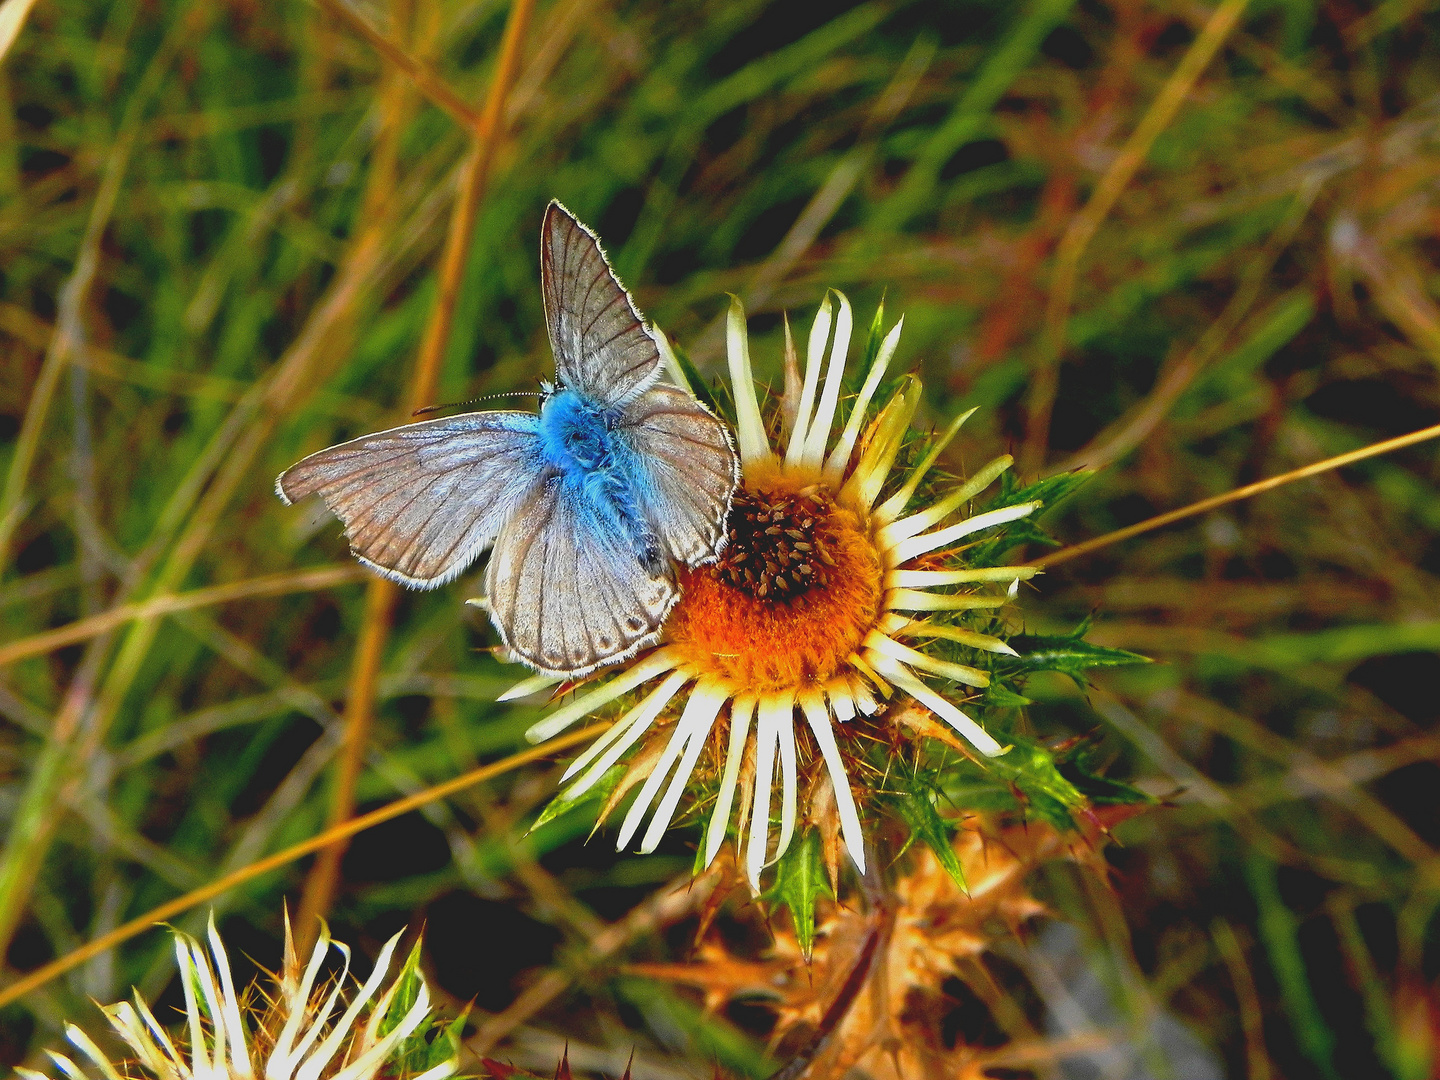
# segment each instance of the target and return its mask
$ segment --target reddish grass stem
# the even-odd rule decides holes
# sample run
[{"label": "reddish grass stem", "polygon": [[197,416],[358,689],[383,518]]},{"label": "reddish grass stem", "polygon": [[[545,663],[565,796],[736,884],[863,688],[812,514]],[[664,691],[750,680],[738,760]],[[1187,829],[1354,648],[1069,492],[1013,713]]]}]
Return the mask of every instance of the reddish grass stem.
[{"label": "reddish grass stem", "polygon": [[1072,219],[1057,247],[1039,353],[1027,401],[1025,444],[1021,467],[1036,472],[1044,455],[1058,383],[1058,366],[1064,351],[1065,338],[1081,258],[1097,231],[1145,160],[1158,135],[1168,126],[1247,6],[1248,0],[1224,0],[1212,14],[1095,188],[1084,208]]},{"label": "reddish grass stem", "polygon": [[320,8],[363,38],[386,60],[402,73],[430,100],[468,130],[473,132],[481,130],[482,120],[433,68],[382,33],[344,0],[316,0]]},{"label": "reddish grass stem", "polygon": [[[420,349],[409,395],[409,413],[432,402],[449,338],[480,205],[503,130],[504,104],[518,72],[521,47],[534,5],[533,0],[514,0],[508,16],[498,62],[474,134],[472,147],[462,172],[440,267],[438,295]],[[331,823],[338,826],[354,813],[355,791],[373,723],[378,678],[398,596],[398,587],[392,581],[372,580],[367,592],[364,623],[353,664],[344,720],[346,733],[332,794]],[[338,885],[341,860],[348,845],[345,836],[321,851],[307,878],[296,924],[302,942],[309,944],[318,926],[318,919],[328,913]]]}]

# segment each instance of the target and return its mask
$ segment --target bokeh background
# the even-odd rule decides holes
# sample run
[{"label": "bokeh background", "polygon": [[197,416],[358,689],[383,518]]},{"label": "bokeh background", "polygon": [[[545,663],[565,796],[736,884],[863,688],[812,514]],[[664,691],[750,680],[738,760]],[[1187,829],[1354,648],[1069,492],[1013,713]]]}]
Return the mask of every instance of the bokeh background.
[{"label": "bokeh background", "polygon": [[[826,4],[540,0],[524,32],[490,153],[433,401],[532,389],[552,371],[538,291],[537,234],[544,203],[557,196],[600,233],[641,306],[706,372],[718,372],[727,291],[745,299],[761,378],[778,375],[783,311],[804,327],[827,286],[907,318],[898,360],[925,378],[927,423],[979,406],[945,461],[956,472],[1010,450],[1029,478],[1086,465],[1100,470],[1046,525],[1070,543],[1440,419],[1440,14],[1408,0],[901,2]],[[492,0],[196,0],[39,0],[0,67],[0,808],[7,826],[0,885],[5,970],[24,973],[169,898],[316,832],[326,822],[366,593],[333,520],[274,499],[273,476],[303,453],[404,418],[475,119],[497,68],[508,7]],[[1029,725],[1047,739],[1098,732],[1108,773],[1169,800],[1118,828],[1105,875],[1051,866],[1031,883],[1057,919],[986,960],[1000,994],[1030,962],[1030,995],[1009,1012],[955,985],[951,1037],[1003,1044],[1025,1018],[1054,1056],[990,1076],[1426,1078],[1440,1074],[1440,694],[1440,455],[1428,444],[1297,484],[1060,566],[1022,594],[1016,625],[1056,634],[1093,617],[1092,640],[1153,656],[1154,665],[1030,683]],[[618,1075],[633,1048],[638,1076],[769,1075],[764,1008],[720,1010],[626,965],[687,957],[696,915],[683,894],[694,838],[680,830],[652,857],[621,855],[578,813],[526,835],[560,772],[544,762],[357,836],[340,865],[334,932],[369,957],[400,926],[426,927],[426,966],[449,1009],[475,1000],[472,1048],[551,1071],[567,1039],[573,1065]],[[435,593],[402,596],[376,669],[378,710],[357,787],[363,810],[518,750],[538,708],[492,702],[517,675],[489,655],[494,633],[461,599],[480,592],[475,574]],[[138,937],[0,1012],[0,1059],[33,1064],[67,1017],[99,1032],[95,1008],[131,987],[176,1002],[164,933]],[[212,905],[243,973],[279,964],[282,897],[297,901],[308,862],[229,891]],[[170,613],[123,606],[233,584]],[[729,916],[763,950],[765,921],[751,908]]]}]

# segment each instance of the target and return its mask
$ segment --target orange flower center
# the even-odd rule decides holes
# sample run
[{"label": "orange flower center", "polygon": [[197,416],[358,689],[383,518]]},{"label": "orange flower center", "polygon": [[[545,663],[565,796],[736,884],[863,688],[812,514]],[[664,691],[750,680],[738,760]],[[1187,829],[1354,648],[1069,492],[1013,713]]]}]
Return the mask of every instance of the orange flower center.
[{"label": "orange flower center", "polygon": [[682,596],[666,622],[666,638],[693,666],[734,683],[739,689],[761,693],[822,682],[840,671],[879,617],[883,566],[862,516],[835,502],[826,487],[769,477],[763,489],[741,487],[733,499],[727,544],[717,563],[681,572]]}]

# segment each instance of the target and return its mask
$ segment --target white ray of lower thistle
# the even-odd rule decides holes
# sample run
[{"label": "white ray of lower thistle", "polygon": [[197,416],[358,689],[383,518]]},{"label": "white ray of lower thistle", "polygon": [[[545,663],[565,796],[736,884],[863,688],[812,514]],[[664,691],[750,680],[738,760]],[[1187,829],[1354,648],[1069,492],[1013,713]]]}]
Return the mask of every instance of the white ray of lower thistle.
[{"label": "white ray of lower thistle", "polygon": [[294,1074],[294,1080],[318,1080],[322,1073],[349,1038],[356,1019],[369,1004],[377,989],[388,973],[390,962],[399,939],[398,934],[387,942],[378,956],[370,976],[356,993],[343,1014],[332,1029],[305,1060]]},{"label": "white ray of lower thistle", "polygon": [[217,991],[211,971],[198,942],[187,938],[181,942],[187,956],[182,971],[188,966],[190,977],[186,982],[186,1002],[193,1046],[197,1052],[195,1056],[199,1062],[199,1053],[206,1045],[200,1018],[200,1007],[195,996],[195,988],[199,989],[204,1000],[205,1015],[211,1019],[212,1041],[210,1056],[205,1060],[204,1069],[216,1076],[224,1076],[225,1030],[217,1003]]},{"label": "white ray of lower thistle", "polygon": [[180,1070],[182,1059],[168,1035],[155,1019],[145,1002],[137,994],[134,1007],[128,1002],[120,1002],[103,1010],[113,1026],[138,1057],[143,1067],[156,1076],[167,1076]]},{"label": "white ray of lower thistle", "polygon": [[[212,954],[220,981],[221,1001],[219,1010],[214,1014],[223,1021],[223,1029],[228,1038],[233,1076],[246,1079],[253,1076],[248,1049],[246,1032],[240,1014],[238,1001],[228,957],[215,925],[213,910],[208,922],[207,932]],[[217,1042],[222,1024],[216,1024]]]},{"label": "white ray of lower thistle", "polygon": [[282,985],[282,996],[288,1009],[288,1014],[267,1064],[266,1080],[281,1080],[289,1076],[313,1044],[330,1015],[343,986],[344,976],[348,972],[350,958],[349,949],[340,946],[345,965],[340,979],[335,980],[327,997],[309,1025],[305,1024],[309,1000],[331,944],[328,925],[321,919],[317,941],[298,984],[293,982],[290,972],[293,940],[287,912],[286,923],[286,975]]},{"label": "white ray of lower thistle", "polygon": [[[369,980],[356,991],[342,1018],[331,1020],[348,979],[350,950],[332,941],[324,925],[303,977],[299,977],[287,916],[285,965],[271,1009],[248,1016],[258,1029],[252,1036],[233,980],[229,959],[212,919],[207,934],[209,956],[201,942],[177,933],[175,951],[185,1003],[189,1055],[180,1051],[137,992],[133,1001],[101,1008],[113,1028],[128,1045],[140,1067],[158,1080],[244,1080],[262,1073],[267,1080],[372,1080],[429,1015],[430,997],[423,978],[418,976],[415,998],[389,1032],[380,1033],[401,984],[394,981],[377,1003],[371,1004],[386,975],[400,934],[387,943]],[[112,1063],[79,1028],[69,1024],[66,1037],[107,1080],[122,1080]],[[343,955],[343,968],[322,1001],[311,1001],[316,978],[332,946]],[[89,1080],[85,1072],[69,1058],[51,1053],[56,1066],[69,1080]],[[453,1059],[406,1080],[443,1080],[459,1063]],[[370,1014],[362,1031],[357,1021],[367,1008]],[[20,1070],[22,1076],[40,1080],[40,1074]],[[266,1024],[280,1025],[279,1031],[265,1029]]]},{"label": "white ray of lower thistle", "polygon": [[[66,1031],[67,1039],[98,1067],[107,1080],[124,1080],[92,1040],[80,1029],[72,1024],[67,1024]],[[88,1080],[84,1073],[69,1058],[49,1050],[48,1055],[56,1067],[72,1080]],[[44,1080],[43,1074],[16,1068],[17,1074]]]}]

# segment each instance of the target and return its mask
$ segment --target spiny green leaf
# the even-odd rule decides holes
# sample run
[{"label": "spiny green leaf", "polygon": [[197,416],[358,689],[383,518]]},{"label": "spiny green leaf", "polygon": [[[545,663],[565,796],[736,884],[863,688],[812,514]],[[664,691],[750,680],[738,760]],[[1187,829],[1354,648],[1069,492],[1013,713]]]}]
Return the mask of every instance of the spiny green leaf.
[{"label": "spiny green leaf", "polygon": [[[429,1016],[396,1046],[390,1072],[397,1076],[414,1076],[459,1057],[467,1010],[448,1024],[439,1024]],[[423,985],[423,976],[420,970],[421,944],[418,940],[410,952],[397,978],[396,989],[379,1027],[379,1032],[382,1037],[395,1029],[415,1005]]]},{"label": "spiny green leaf", "polygon": [[570,795],[573,785],[555,796],[546,806],[528,832],[532,833],[574,809],[590,803],[607,799],[614,790],[623,776],[626,768],[625,763],[619,763],[611,768],[605,775],[577,798]]},{"label": "spiny green leaf", "polygon": [[774,883],[763,895],[765,899],[777,902],[789,908],[798,941],[807,963],[812,955],[815,926],[815,902],[818,895],[833,897],[823,866],[820,837],[817,830],[811,829],[793,843],[777,864]]},{"label": "spiny green leaf", "polygon": [[1088,801],[1084,794],[1058,770],[1051,750],[1041,744],[1018,738],[1011,737],[1012,749],[1004,756],[995,760],[1009,776],[1009,780],[1025,798],[1029,807],[1056,829],[1063,831],[1075,828],[1074,813],[1088,806]]},{"label": "spiny green leaf", "polygon": [[903,819],[910,828],[912,841],[917,838],[923,840],[962,891],[968,890],[963,870],[951,842],[951,831],[934,806],[932,789],[920,783],[906,786],[897,801],[897,806]]},{"label": "spiny green leaf", "polygon": [[1037,513],[1008,525],[999,534],[978,544],[967,553],[967,561],[974,566],[1000,565],[1008,552],[1023,544],[1034,544],[1049,547],[1059,546],[1035,520],[1072,495],[1089,480],[1093,473],[1088,471],[1078,471],[1049,477],[1028,485],[1021,485],[1012,471],[1002,475],[1000,492],[982,509],[988,511],[1034,501],[1043,504]]},{"label": "spiny green leaf", "polygon": [[1013,472],[1007,472],[1002,477],[1001,489],[992,501],[983,508],[987,511],[1029,502],[1042,502],[1044,512],[1049,511],[1079,490],[1094,475],[1093,471],[1080,470],[1048,477],[1027,485],[1022,486]]},{"label": "spiny green leaf", "polygon": [[1004,737],[1012,745],[1008,753],[980,764],[967,759],[952,762],[933,782],[950,801],[971,811],[995,813],[1019,812],[1040,818],[1059,831],[1073,831],[1077,826],[1076,817],[1089,809],[1088,795],[1057,768],[1057,753],[1043,744],[1011,732]]},{"label": "spiny green leaf", "polygon": [[442,1026],[433,1039],[429,1041],[428,1052],[424,1066],[426,1070],[460,1057],[463,1046],[463,1038],[470,1007],[467,1005],[456,1018]]},{"label": "spiny green leaf", "polygon": [[410,952],[397,978],[396,989],[385,1015],[382,1019],[379,1030],[382,1037],[398,1026],[418,998],[423,979],[419,967],[421,947],[418,939]]},{"label": "spiny green leaf", "polygon": [[1031,699],[1025,697],[998,681],[994,681],[985,690],[981,698],[981,702],[984,707],[1004,709],[1019,708],[1032,704]]},{"label": "spiny green leaf", "polygon": [[1130,805],[1140,803],[1157,804],[1159,800],[1138,788],[1102,775],[1096,765],[1099,752],[1098,737],[1077,738],[1072,745],[1056,753],[1054,760],[1057,771],[1093,803],[1112,805]]},{"label": "spiny green leaf", "polygon": [[1074,634],[1062,636],[1051,636],[1023,634],[1010,637],[1007,642],[1019,654],[1019,659],[1008,664],[1004,673],[1010,675],[1039,671],[1056,671],[1076,677],[1089,668],[1124,666],[1151,662],[1149,658],[1129,651],[1096,645],[1083,640],[1083,635],[1088,629],[1088,620]]}]

